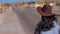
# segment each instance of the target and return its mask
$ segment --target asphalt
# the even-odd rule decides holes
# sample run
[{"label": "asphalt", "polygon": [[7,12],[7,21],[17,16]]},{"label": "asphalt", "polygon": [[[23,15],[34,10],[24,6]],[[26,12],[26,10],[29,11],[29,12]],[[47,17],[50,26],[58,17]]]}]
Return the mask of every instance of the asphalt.
[{"label": "asphalt", "polygon": [[23,9],[21,9],[13,6],[12,8],[14,12],[18,15],[18,17],[20,20],[24,30],[26,33],[27,34],[33,34],[34,32],[35,26],[40,20],[40,16],[36,10],[32,8],[28,8],[30,7]]},{"label": "asphalt", "polygon": [[14,13],[12,9],[6,9],[3,11],[4,12],[0,14],[0,34],[26,34],[23,29],[22,25],[21,25],[18,17],[16,13]]}]

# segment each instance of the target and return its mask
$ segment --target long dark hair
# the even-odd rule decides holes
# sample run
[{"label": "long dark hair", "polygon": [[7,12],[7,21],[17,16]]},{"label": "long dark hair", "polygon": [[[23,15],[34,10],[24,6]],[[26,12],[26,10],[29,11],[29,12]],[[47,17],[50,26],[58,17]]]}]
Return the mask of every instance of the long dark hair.
[{"label": "long dark hair", "polygon": [[38,34],[36,33],[41,34],[42,31],[47,31],[51,30],[54,26],[54,25],[53,21],[57,21],[55,15],[50,15],[52,16],[49,16],[45,17],[47,16],[42,16],[41,20],[36,26],[34,34]]},{"label": "long dark hair", "polygon": [[51,15],[53,16],[47,16],[49,17],[42,16],[42,18],[40,24],[40,30],[45,31],[49,31],[52,27],[53,29],[54,25],[53,21],[57,21],[55,17],[55,15]]}]

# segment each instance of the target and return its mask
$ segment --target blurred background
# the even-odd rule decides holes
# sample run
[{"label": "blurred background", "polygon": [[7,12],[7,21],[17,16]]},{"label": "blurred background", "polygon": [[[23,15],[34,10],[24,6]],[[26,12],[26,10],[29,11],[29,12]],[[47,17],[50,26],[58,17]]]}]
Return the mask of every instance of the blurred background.
[{"label": "blurred background", "polygon": [[[0,0],[0,17],[1,15],[0,20],[0,33],[3,34],[33,34],[34,32],[35,27],[37,23],[41,20],[41,16],[40,15],[37,11],[36,8],[37,4],[40,6],[44,6],[42,5],[52,3],[57,5],[51,6],[53,7],[52,10],[53,13],[58,14],[60,15],[60,0]],[[59,19],[60,21],[60,16],[57,16],[58,23],[60,23],[60,22]]]}]

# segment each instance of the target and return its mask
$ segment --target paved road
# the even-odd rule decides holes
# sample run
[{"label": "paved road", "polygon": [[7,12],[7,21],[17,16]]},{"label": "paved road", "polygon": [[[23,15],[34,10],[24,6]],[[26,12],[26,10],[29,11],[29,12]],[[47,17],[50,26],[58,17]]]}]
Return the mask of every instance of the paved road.
[{"label": "paved road", "polygon": [[5,10],[4,11],[4,12],[0,14],[0,34],[25,34],[25,33],[21,25],[17,15],[16,16],[16,12],[15,14],[12,9],[8,9],[10,10],[7,9]]},{"label": "paved road", "polygon": [[22,10],[22,9],[17,8],[13,6],[12,7],[13,11],[16,12],[16,13],[18,16],[20,20],[25,32],[28,34],[33,34],[34,32],[35,25],[40,21],[40,16],[36,11],[35,9],[31,8],[26,8]]}]

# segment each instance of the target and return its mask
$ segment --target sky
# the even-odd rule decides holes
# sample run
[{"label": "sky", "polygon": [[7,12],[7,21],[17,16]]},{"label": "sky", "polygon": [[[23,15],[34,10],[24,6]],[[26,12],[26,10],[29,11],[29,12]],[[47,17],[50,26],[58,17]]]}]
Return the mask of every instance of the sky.
[{"label": "sky", "polygon": [[8,2],[11,3],[22,2],[27,2],[36,1],[40,1],[44,2],[46,0],[0,0],[0,3],[4,3],[3,4]]}]

